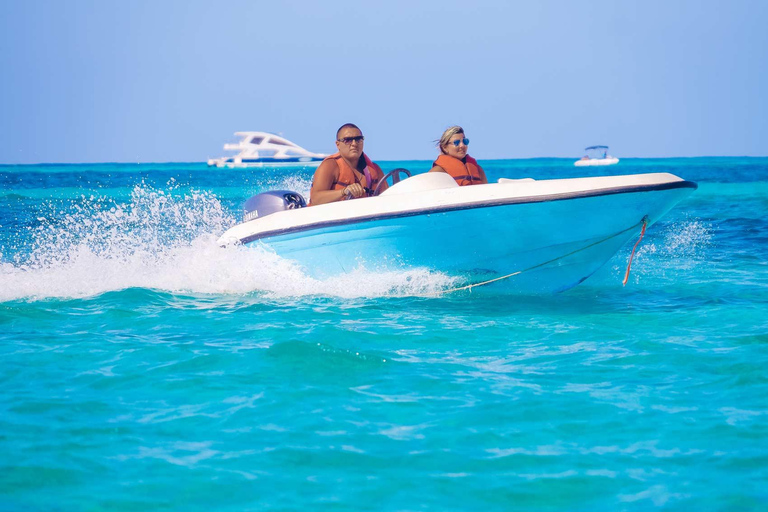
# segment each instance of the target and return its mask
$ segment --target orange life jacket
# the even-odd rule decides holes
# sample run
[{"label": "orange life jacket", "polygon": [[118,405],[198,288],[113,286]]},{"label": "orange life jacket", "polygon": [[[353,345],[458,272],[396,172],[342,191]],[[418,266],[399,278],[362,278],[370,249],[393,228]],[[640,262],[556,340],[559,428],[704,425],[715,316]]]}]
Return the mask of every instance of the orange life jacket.
[{"label": "orange life jacket", "polygon": [[[339,152],[327,157],[323,161],[331,159],[335,160],[339,169],[339,173],[337,181],[333,185],[331,190],[342,190],[349,185],[358,182],[357,174],[349,165]],[[366,166],[363,172],[364,177],[360,185],[372,191],[366,194],[370,197],[384,174],[380,167],[371,161],[368,156],[363,153],[362,156],[365,160]],[[382,190],[386,190],[386,185],[382,185]]]},{"label": "orange life jacket", "polygon": [[442,153],[433,164],[433,166],[439,166],[455,179],[460,186],[482,184],[482,180],[481,173],[482,169],[475,159],[467,155],[466,158],[466,164],[459,159]]}]

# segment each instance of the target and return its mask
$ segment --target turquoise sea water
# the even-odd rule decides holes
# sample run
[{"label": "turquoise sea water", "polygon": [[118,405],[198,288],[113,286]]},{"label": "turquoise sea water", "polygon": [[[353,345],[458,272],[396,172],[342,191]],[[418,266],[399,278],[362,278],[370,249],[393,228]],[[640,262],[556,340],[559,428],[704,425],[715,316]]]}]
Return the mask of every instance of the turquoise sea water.
[{"label": "turquoise sea water", "polygon": [[[766,510],[768,499],[768,158],[698,158],[694,159],[626,159],[611,168],[578,169],[567,159],[483,161],[490,178],[545,178],[666,171],[699,183],[699,189],[648,231],[637,252],[627,287],[620,285],[631,244],[584,284],[559,295],[514,296],[485,293],[423,298],[418,296],[450,287],[450,279],[438,273],[414,271],[371,276],[363,271],[324,281],[311,280],[289,263],[257,249],[216,247],[216,238],[239,218],[242,202],[255,192],[282,187],[308,193],[312,169],[211,170],[203,164],[0,165],[0,510]],[[384,171],[403,166],[420,172],[429,162],[383,162]]]}]

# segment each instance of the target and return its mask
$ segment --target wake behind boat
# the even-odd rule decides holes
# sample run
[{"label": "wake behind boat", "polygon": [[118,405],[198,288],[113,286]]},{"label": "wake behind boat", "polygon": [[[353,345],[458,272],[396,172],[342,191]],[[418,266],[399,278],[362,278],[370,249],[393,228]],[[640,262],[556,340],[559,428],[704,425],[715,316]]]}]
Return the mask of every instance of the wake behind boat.
[{"label": "wake behind boat", "polygon": [[232,168],[288,166],[317,166],[327,155],[319,153],[313,153],[303,148],[281,136],[266,132],[252,132],[236,132],[235,136],[242,137],[238,143],[224,145],[224,150],[231,151],[239,151],[236,155],[229,157],[224,157],[208,160],[208,165],[211,166]]},{"label": "wake behind boat", "polygon": [[585,148],[587,154],[579,160],[574,163],[575,166],[600,166],[613,165],[618,163],[619,159],[608,154],[608,146],[597,145],[599,146],[592,146]]},{"label": "wake behind boat", "polygon": [[636,238],[644,227],[655,222],[696,188],[696,184],[667,173],[546,180],[514,180],[500,179],[498,183],[461,187],[446,173],[426,173],[400,181],[376,197],[306,207],[303,197],[291,191],[274,191],[256,195],[246,203],[245,221],[227,230],[218,243],[258,244],[300,264],[310,276],[323,278],[348,272],[362,266],[369,272],[423,268],[456,276],[469,287],[492,283],[495,288],[522,292],[561,291],[577,285],[608,261],[629,239]]}]

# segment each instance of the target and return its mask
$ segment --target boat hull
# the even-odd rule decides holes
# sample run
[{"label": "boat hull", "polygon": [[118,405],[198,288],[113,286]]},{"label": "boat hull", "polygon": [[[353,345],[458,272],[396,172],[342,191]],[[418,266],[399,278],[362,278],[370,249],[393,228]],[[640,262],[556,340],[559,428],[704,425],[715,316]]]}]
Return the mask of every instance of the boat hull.
[{"label": "boat hull", "polygon": [[599,159],[595,158],[587,159],[582,159],[575,162],[574,165],[578,167],[599,166],[603,166],[614,165],[620,163],[618,158],[611,157],[609,158],[603,158]]},{"label": "boat hull", "polygon": [[608,261],[628,240],[638,238],[644,220],[652,224],[695,188],[695,183],[680,181],[655,187],[614,189],[555,195],[526,196],[469,205],[436,205],[431,208],[316,224],[309,229],[287,230],[240,238],[241,243],[260,245],[300,264],[309,276],[323,278],[362,268],[370,272],[423,268],[458,277],[461,284],[472,285],[486,283],[497,289],[524,292],[548,292],[565,290],[583,281]]}]

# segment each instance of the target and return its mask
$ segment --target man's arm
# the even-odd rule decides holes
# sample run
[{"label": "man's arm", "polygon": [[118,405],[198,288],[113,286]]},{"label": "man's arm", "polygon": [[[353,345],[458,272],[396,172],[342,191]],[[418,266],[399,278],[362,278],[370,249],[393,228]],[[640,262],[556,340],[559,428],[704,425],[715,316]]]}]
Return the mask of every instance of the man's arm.
[{"label": "man's arm", "polygon": [[314,174],[310,197],[310,204],[315,205],[324,204],[341,200],[344,196],[343,191],[331,190],[337,180],[339,170],[338,165],[334,160],[330,159],[322,162]]}]

